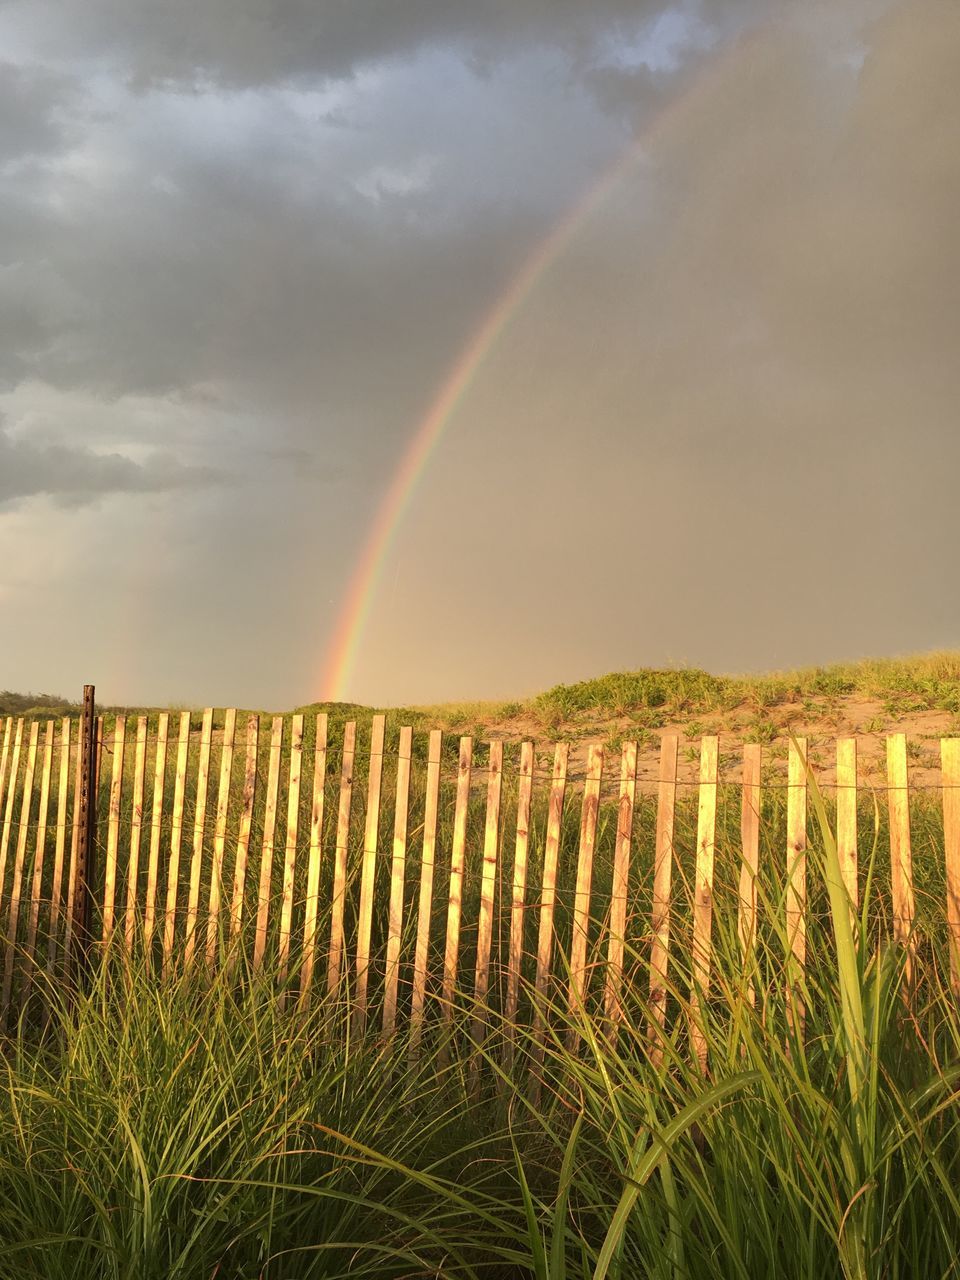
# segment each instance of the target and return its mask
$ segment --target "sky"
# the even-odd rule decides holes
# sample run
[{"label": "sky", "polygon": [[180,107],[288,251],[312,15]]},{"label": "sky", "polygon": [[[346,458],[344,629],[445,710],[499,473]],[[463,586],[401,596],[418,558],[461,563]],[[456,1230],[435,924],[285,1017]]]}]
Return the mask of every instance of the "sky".
[{"label": "sky", "polygon": [[960,645],[955,496],[960,465],[960,6],[953,0],[176,0],[0,0],[0,688],[73,694],[92,681],[104,701],[288,707],[326,696],[387,704],[521,695],[609,670],[683,664],[734,673]]}]

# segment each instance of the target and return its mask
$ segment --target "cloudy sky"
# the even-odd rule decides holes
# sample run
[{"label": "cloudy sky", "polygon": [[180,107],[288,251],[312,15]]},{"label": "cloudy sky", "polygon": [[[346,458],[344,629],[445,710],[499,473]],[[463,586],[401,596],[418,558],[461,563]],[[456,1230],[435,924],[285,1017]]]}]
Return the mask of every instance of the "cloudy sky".
[{"label": "cloudy sky", "polygon": [[[960,5],[946,0],[244,0],[0,0],[0,687],[75,693],[86,679],[108,700],[292,706],[331,691],[379,703],[518,694],[610,669],[685,662],[734,672],[960,644],[956,494],[960,462]],[[444,385],[487,325],[485,341],[381,555],[362,627],[344,630],[344,608],[386,493]]]}]

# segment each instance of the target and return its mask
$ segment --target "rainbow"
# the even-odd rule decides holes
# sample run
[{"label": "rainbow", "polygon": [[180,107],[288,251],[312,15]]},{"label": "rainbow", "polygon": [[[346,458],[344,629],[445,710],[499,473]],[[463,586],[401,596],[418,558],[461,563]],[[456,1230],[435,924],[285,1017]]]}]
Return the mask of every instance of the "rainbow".
[{"label": "rainbow", "polygon": [[357,656],[391,545],[436,447],[496,343],[543,276],[582,225],[601,207],[625,176],[643,156],[665,126],[709,88],[728,63],[761,35],[759,31],[713,62],[710,76],[702,74],[685,93],[666,106],[639,137],[631,141],[586,193],[549,232],[496,301],[457,358],[408,445],[382,499],[352,574],[326,657],[321,683],[321,698],[325,701],[343,700],[349,688]]}]

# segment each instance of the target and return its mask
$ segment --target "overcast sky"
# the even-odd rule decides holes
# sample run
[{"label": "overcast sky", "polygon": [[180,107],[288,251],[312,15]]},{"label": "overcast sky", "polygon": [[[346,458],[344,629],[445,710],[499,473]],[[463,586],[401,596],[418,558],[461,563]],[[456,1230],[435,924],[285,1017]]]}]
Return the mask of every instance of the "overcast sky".
[{"label": "overcast sky", "polygon": [[289,706],[318,696],[347,587],[389,481],[451,368],[542,242],[604,180],[606,193],[571,229],[462,396],[394,534],[345,693],[381,703],[520,694],[611,669],[687,662],[727,672],[960,645],[956,495],[960,463],[960,9],[955,0],[679,0],[0,0],[0,688],[75,693],[90,679],[105,700]]}]

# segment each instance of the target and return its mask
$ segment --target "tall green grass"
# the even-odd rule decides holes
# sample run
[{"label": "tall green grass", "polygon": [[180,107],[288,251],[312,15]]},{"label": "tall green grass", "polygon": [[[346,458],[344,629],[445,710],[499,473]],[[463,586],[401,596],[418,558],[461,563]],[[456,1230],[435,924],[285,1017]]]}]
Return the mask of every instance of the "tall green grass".
[{"label": "tall green grass", "polygon": [[[758,886],[761,923],[755,951],[744,965],[737,937],[732,870],[718,862],[713,987],[698,1006],[709,1051],[705,1075],[690,1052],[692,974],[684,944],[689,904],[679,892],[667,1029],[650,1039],[645,937],[634,932],[628,954],[625,1017],[613,1047],[595,983],[582,1008],[566,1011],[561,970],[542,1068],[522,1027],[513,1068],[505,1074],[496,1005],[489,1010],[490,1036],[477,1051],[460,1028],[451,1047],[433,1023],[415,1068],[403,1041],[356,1040],[345,1000],[281,1008],[269,978],[173,976],[166,981],[116,948],[95,974],[90,992],[71,1000],[50,991],[51,1016],[43,1028],[28,1020],[6,1045],[0,1106],[0,1277],[534,1277],[538,1280],[733,1277],[903,1277],[955,1275],[960,1222],[960,1015],[950,987],[940,891],[921,896],[914,981],[908,994],[903,952],[887,940],[883,830],[862,842],[871,887],[856,918],[844,896],[828,810],[814,788],[807,968],[799,993],[807,1015],[801,1034],[784,998],[783,878],[766,870]],[[920,872],[940,839],[932,812],[914,820]],[[477,1082],[468,1066],[478,1051],[483,1068]]]},{"label": "tall green grass", "polygon": [[[480,701],[386,708],[388,734],[404,723],[419,729],[440,728],[482,736],[492,725],[510,731],[510,721],[521,718],[551,732],[585,719],[602,720],[626,716],[655,729],[666,714],[675,717],[725,712],[745,703],[759,710],[802,699],[834,699],[853,696],[888,703],[890,716],[903,711],[945,711],[960,715],[960,651],[940,651],[912,656],[859,660],[803,668],[791,671],[722,676],[694,668],[646,669],[612,673],[575,682],[559,684],[534,696],[510,701]],[[81,705],[58,695],[0,692],[0,715],[61,716],[79,717]],[[307,713],[324,710],[329,714],[331,739],[340,738],[345,721],[354,720],[367,727],[375,709],[358,703],[311,703],[295,709]],[[106,732],[111,733],[115,714],[147,714],[151,733],[156,733],[158,707],[105,707]],[[223,728],[223,712],[216,712],[214,730]]]}]

